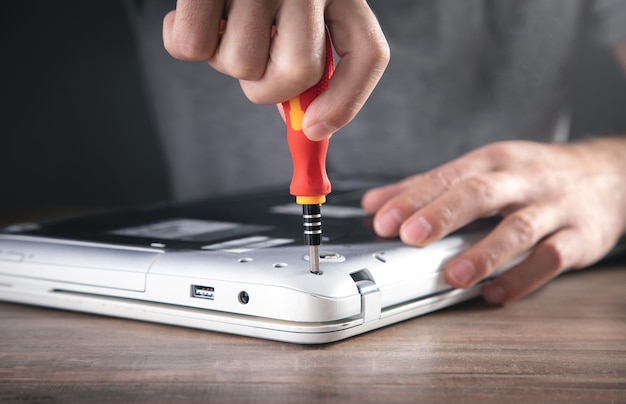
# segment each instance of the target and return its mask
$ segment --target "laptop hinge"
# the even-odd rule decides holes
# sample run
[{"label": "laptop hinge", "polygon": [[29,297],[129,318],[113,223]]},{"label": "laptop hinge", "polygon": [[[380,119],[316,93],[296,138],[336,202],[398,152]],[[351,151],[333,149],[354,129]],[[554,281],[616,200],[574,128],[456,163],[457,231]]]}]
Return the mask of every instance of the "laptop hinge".
[{"label": "laptop hinge", "polygon": [[380,291],[375,283],[371,280],[367,279],[368,280],[357,280],[355,283],[361,295],[361,312],[364,322],[367,322],[381,318],[381,298]]}]

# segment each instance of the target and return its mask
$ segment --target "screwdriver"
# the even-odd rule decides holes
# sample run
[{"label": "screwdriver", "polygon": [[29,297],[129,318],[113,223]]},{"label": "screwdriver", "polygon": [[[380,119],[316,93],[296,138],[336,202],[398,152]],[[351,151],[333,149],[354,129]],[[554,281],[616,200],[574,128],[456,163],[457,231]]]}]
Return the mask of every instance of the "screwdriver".
[{"label": "screwdriver", "polygon": [[326,55],[324,71],[322,77],[318,83],[298,96],[282,103],[287,129],[287,135],[289,147],[293,162],[293,173],[290,188],[290,194],[295,196],[297,204],[302,205],[304,232],[304,244],[309,247],[309,256],[310,272],[314,274],[321,274],[319,259],[319,248],[322,238],[321,205],[326,202],[326,196],[331,192],[331,185],[326,170],[325,164],[329,139],[318,141],[311,141],[305,135],[302,129],[302,118],[306,110],[313,100],[328,88],[329,81],[334,71],[334,59],[331,41],[327,30],[326,35]]}]

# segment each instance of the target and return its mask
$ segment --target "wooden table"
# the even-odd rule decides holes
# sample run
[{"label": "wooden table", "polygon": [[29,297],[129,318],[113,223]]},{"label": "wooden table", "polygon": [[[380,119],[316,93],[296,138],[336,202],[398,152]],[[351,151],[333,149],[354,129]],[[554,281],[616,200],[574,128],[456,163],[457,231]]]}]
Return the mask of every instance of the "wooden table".
[{"label": "wooden table", "polygon": [[619,258],[590,269],[564,275],[526,299],[502,308],[489,307],[479,299],[340,342],[327,345],[302,346],[170,326],[4,303],[0,303],[0,402],[228,402],[486,402],[546,402],[626,402],[626,259]]}]

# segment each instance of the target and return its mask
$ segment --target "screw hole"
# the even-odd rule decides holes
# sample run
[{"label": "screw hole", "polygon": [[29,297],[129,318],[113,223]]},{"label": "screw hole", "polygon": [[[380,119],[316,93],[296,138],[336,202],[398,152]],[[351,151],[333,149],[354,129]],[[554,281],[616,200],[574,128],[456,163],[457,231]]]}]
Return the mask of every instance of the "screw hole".
[{"label": "screw hole", "polygon": [[378,260],[383,263],[386,263],[387,261],[385,257],[383,256],[384,252],[379,253],[375,254],[374,253],[374,258]]},{"label": "screw hole", "polygon": [[278,263],[274,263],[273,266],[275,268],[283,268],[288,266],[288,264],[283,262],[276,262]]},{"label": "screw hole", "polygon": [[247,257],[243,257],[245,258],[241,258],[237,261],[240,263],[244,263],[251,262],[253,261],[253,258]]}]

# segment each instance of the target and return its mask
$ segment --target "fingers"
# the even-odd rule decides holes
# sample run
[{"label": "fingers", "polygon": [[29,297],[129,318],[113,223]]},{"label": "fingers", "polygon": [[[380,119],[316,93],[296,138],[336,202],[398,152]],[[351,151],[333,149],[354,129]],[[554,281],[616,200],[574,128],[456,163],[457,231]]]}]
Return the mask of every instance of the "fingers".
[{"label": "fingers", "polygon": [[179,0],[175,9],[164,18],[163,35],[165,47],[172,56],[182,60],[207,61],[217,70],[238,79],[255,80],[263,77],[269,58],[273,22],[276,9],[274,2],[243,1],[234,1],[229,3],[225,11],[225,1],[191,0]]},{"label": "fingers", "polygon": [[532,197],[533,191],[524,177],[509,173],[489,172],[479,175],[475,175],[463,180],[409,217],[402,224],[399,231],[401,239],[408,244],[418,246],[424,246],[462,227],[480,217],[492,216],[513,203],[523,202]]},{"label": "fingers", "polygon": [[166,15],[163,22],[163,39],[165,48],[173,57],[183,60],[198,61],[207,60],[213,56],[217,49],[220,35],[220,22],[223,13],[224,1],[188,0],[179,0],[175,10]]},{"label": "fingers", "polygon": [[340,58],[333,77],[330,81],[328,90],[317,98],[308,108],[303,118],[304,133],[312,140],[324,139],[351,121],[362,107],[380,79],[389,61],[390,55],[389,47],[377,20],[365,1],[359,0],[335,0],[328,5],[325,16],[335,49]]},{"label": "fingers", "polygon": [[[328,27],[335,49],[341,59],[329,84],[328,90],[310,105],[303,118],[303,131],[311,140],[322,140],[347,124],[360,110],[378,82],[389,60],[389,48],[376,18],[364,0],[241,0],[235,1],[179,0],[175,11],[170,12],[164,19],[163,34],[165,47],[172,56],[185,60],[207,61],[214,69],[238,79],[245,94],[252,101],[259,104],[277,104],[296,96],[317,83],[323,73],[325,61],[325,32]],[[221,19],[226,19],[225,26],[220,27]]]},{"label": "fingers", "polygon": [[366,192],[363,197],[361,202],[364,209],[369,213],[373,214],[380,210],[387,202],[408,188],[407,181],[400,182],[373,189]]},{"label": "fingers", "polygon": [[[241,79],[240,84],[247,97],[255,103],[263,104],[278,103],[294,97],[317,83],[323,73],[326,51],[324,8],[314,1],[299,2],[285,1],[276,12],[275,18],[276,32],[271,41],[271,49],[268,48],[267,59],[263,75],[259,77],[236,77]],[[211,63],[214,67],[218,68],[221,62],[219,59]]]},{"label": "fingers", "polygon": [[446,264],[444,271],[447,282],[451,285],[458,288],[467,288],[472,286],[512,260],[533,248],[540,240],[564,226],[567,222],[567,218],[561,209],[557,209],[551,206],[532,205],[506,216],[493,231],[476,244]]},{"label": "fingers", "polygon": [[398,189],[388,189],[380,190],[375,194],[375,198],[386,198],[385,194],[396,193],[396,195],[380,209],[375,216],[373,221],[374,229],[379,236],[384,237],[395,237],[399,235],[401,228],[409,217],[413,216],[412,225],[416,226],[430,226],[414,212],[418,211],[434,199],[433,194],[438,190],[433,190],[420,192],[418,188],[413,188],[398,192]]},{"label": "fingers", "polygon": [[499,209],[519,197],[522,193],[512,191],[514,184],[506,186],[497,183],[509,178],[508,182],[523,181],[515,176],[510,178],[489,171],[490,165],[487,159],[482,158],[482,153],[476,152],[421,175],[414,176],[400,183],[370,191],[364,196],[362,204],[367,211],[376,213],[373,224],[376,232],[383,237],[394,237],[400,235],[407,244],[422,246],[458,228],[476,218]]},{"label": "fingers", "polygon": [[211,57],[206,59],[214,69],[228,75],[241,80],[259,80],[264,76],[269,62],[273,22],[276,9],[273,2],[243,1],[230,1],[227,7],[226,24],[217,48]]},{"label": "fingers", "polygon": [[490,282],[483,289],[483,295],[486,301],[493,304],[502,304],[510,302],[528,294],[558,275],[565,269],[572,267],[581,260],[580,248],[576,248],[579,243],[579,236],[574,229],[569,228],[561,231],[541,242],[525,260]]},{"label": "fingers", "polygon": [[[272,41],[271,56],[264,75],[260,80],[241,81],[242,88],[250,100],[259,103],[277,103],[296,96],[319,81],[325,61],[325,23],[328,27],[334,47],[340,59],[326,92],[320,95],[308,108],[303,118],[303,131],[312,140],[321,140],[329,136],[348,123],[358,113],[380,79],[389,59],[389,48],[375,16],[364,1],[355,0],[330,1],[325,11],[313,2],[285,2],[278,12],[276,20],[277,32]],[[309,8],[303,10],[303,4]]]}]

